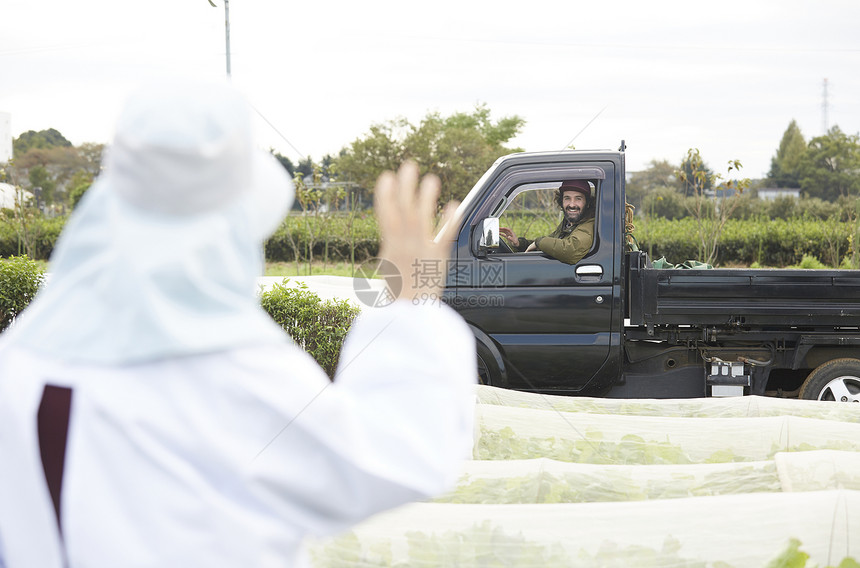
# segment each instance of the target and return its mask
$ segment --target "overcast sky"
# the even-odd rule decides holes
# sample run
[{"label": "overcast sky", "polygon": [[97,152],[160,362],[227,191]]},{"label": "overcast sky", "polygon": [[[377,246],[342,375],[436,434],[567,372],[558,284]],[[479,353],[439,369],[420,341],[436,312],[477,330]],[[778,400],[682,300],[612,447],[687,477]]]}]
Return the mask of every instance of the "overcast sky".
[{"label": "overcast sky", "polygon": [[[788,123],[795,118],[807,140],[824,132],[824,78],[828,79],[827,123],[853,135],[860,130],[860,2],[856,0],[587,1],[546,0],[325,1],[232,0],[229,5],[233,83],[247,94],[262,117],[258,128],[261,146],[274,148],[295,161],[309,155],[318,160],[366,134],[371,124],[403,116],[416,123],[430,110],[447,115],[486,102],[494,118],[515,114],[527,120],[522,132],[511,144],[530,151],[563,149],[574,137],[577,149],[616,149],[626,139],[628,170],[642,169],[654,158],[678,163],[688,148],[697,147],[712,170],[724,172],[727,160],[740,159],[748,177],[763,177]],[[0,111],[10,113],[12,134],[55,127],[73,143],[109,142],[115,117],[126,94],[145,78],[179,74],[213,80],[226,76],[224,0],[167,0],[120,1],[114,0],[4,0],[0,9]]]}]

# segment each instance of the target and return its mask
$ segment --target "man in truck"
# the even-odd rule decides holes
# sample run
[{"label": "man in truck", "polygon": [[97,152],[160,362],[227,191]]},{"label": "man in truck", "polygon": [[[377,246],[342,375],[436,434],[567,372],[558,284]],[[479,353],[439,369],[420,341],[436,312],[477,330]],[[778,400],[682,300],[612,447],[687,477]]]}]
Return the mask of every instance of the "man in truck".
[{"label": "man in truck", "polygon": [[500,234],[510,241],[515,251],[528,252],[539,250],[567,264],[575,264],[585,256],[592,247],[594,235],[594,199],[591,192],[591,184],[588,180],[575,179],[563,181],[556,193],[556,201],[564,216],[559,225],[550,235],[539,237],[533,241],[517,236],[512,229],[504,227],[500,228]]}]

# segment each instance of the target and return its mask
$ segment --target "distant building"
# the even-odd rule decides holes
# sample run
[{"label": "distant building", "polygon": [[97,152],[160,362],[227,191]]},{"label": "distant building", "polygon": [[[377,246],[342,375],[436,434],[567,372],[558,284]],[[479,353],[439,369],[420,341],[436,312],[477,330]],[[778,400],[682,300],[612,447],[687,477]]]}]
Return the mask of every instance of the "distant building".
[{"label": "distant building", "polygon": [[[4,208],[13,209],[15,206],[15,187],[12,185],[4,183],[0,183],[0,208]],[[32,193],[26,190],[22,190],[20,198],[27,204],[33,197]]]},{"label": "distant building", "polygon": [[4,183],[0,183],[0,208],[7,208],[11,209],[14,208],[15,200],[15,191],[14,186]]},{"label": "distant building", "polygon": [[721,187],[717,189],[707,189],[703,192],[706,197],[710,198],[714,198],[727,199],[735,196],[737,192],[735,187],[728,188],[724,187]]},{"label": "distant building", "polygon": [[800,189],[794,188],[761,188],[757,190],[759,199],[770,201],[783,197],[790,197],[796,199],[800,199]]},{"label": "distant building", "polygon": [[4,112],[0,112],[0,164],[4,164],[10,161],[13,156],[13,150],[11,130],[11,114]]}]

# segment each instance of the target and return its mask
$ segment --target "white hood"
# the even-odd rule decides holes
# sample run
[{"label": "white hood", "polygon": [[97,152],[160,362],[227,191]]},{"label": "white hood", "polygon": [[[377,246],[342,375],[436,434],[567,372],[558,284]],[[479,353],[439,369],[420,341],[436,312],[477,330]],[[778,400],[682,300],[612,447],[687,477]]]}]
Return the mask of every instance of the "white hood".
[{"label": "white hood", "polygon": [[280,224],[292,201],[294,189],[285,169],[269,154],[254,148],[249,105],[229,85],[157,84],[142,90],[131,98],[119,120],[114,142],[106,157],[106,168],[70,218],[51,259],[51,279],[3,340],[64,360],[110,364],[130,363],[223,350],[244,345],[287,341],[285,333],[261,309],[255,293],[255,280],[263,271],[262,241]]}]

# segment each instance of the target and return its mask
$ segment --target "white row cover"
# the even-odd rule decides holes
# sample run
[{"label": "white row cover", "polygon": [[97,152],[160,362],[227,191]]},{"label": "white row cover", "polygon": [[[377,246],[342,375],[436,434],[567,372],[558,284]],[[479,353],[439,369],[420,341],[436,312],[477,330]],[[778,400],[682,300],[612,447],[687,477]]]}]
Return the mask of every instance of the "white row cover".
[{"label": "white row cover", "polygon": [[789,415],[802,417],[860,423],[860,404],[815,401],[756,396],[686,399],[613,399],[548,395],[516,391],[478,384],[476,391],[478,402],[482,404],[599,414],[675,417],[708,417],[713,418],[782,416]]},{"label": "white row cover", "polygon": [[433,502],[414,504],[371,518],[343,536],[308,543],[310,561],[315,568],[426,567],[640,568],[857,567],[860,556],[860,412],[856,405],[750,397],[686,400],[612,400],[543,396],[480,386],[478,392],[474,461],[467,463],[457,488]]},{"label": "white row cover", "polygon": [[813,491],[831,489],[845,489],[860,490],[860,453],[824,450],[811,452],[777,453],[774,460],[739,463],[666,465],[608,465],[569,463],[542,458],[529,460],[475,461],[467,463],[456,489],[434,501],[441,503],[486,504],[564,503],[630,501],[766,492]]},{"label": "white row cover", "polygon": [[[407,567],[471,567],[598,568],[607,567],[720,568],[763,567],[782,554],[792,554],[794,546],[810,556],[808,565],[836,566],[846,557],[860,558],[860,491],[834,490],[818,492],[745,494],[631,502],[521,505],[413,504],[370,519],[345,536],[311,543],[309,551],[313,566],[337,568],[389,566]],[[801,563],[779,566],[805,566]]]},{"label": "white row cover", "polygon": [[660,464],[715,463],[770,460],[777,452],[804,451],[826,449],[860,451],[860,423],[855,423],[786,416],[751,418],[692,418],[591,414],[478,404],[476,408],[476,441],[473,454],[474,459],[489,460],[530,459],[544,457],[566,462],[609,464]]}]

